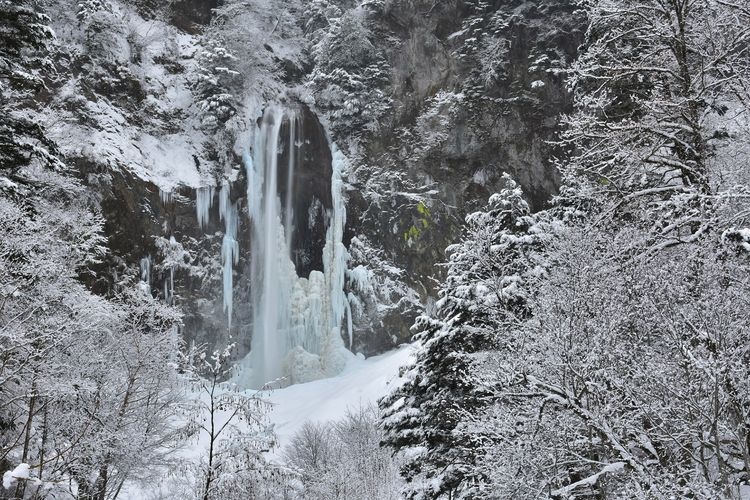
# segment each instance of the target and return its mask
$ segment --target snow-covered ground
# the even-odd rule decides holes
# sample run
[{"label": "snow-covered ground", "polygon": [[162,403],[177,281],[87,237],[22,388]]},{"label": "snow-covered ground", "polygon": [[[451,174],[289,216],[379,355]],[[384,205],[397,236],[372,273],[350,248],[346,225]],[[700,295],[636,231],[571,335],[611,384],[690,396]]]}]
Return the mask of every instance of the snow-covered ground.
[{"label": "snow-covered ground", "polygon": [[[399,368],[409,363],[414,351],[414,346],[406,344],[384,354],[365,359],[360,355],[351,355],[344,370],[336,376],[274,390],[265,398],[272,404],[269,419],[277,439],[277,446],[269,452],[269,460],[280,463],[283,449],[298,430],[307,422],[323,422],[337,420],[346,415],[348,411],[372,404],[392,390],[399,382]],[[170,471],[163,471],[168,478],[158,485],[129,482],[118,497],[125,500],[163,499],[169,498],[176,481],[182,481],[170,475]],[[208,455],[208,436],[202,431],[199,436],[176,454],[182,463],[197,463]],[[220,411],[217,415],[217,427],[221,427],[226,421],[229,412]]]},{"label": "snow-covered ground", "polygon": [[270,416],[279,444],[273,454],[278,454],[305,422],[312,421],[322,422],[339,419],[350,409],[356,409],[363,405],[374,404],[397,384],[399,368],[409,362],[413,352],[413,345],[404,345],[396,350],[366,359],[359,357],[352,357],[343,372],[334,377],[291,386],[273,391],[269,398],[273,406]]}]

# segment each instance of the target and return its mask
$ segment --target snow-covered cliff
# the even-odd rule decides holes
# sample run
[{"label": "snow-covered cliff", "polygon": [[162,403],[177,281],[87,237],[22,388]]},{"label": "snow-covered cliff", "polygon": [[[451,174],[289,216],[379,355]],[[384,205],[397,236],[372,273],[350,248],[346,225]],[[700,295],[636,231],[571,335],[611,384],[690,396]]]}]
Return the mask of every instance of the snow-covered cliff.
[{"label": "snow-covered cliff", "polygon": [[[277,191],[284,204],[278,217],[294,212],[294,245],[287,245],[296,275],[306,278],[313,272],[335,273],[337,291],[328,289],[322,302],[347,347],[371,355],[408,339],[415,314],[432,303],[444,247],[457,236],[463,217],[503,184],[502,172],[509,172],[524,186],[534,206],[542,207],[558,182],[549,162],[558,115],[570,106],[560,77],[575,53],[582,23],[569,1],[557,0],[534,6],[524,3],[384,1],[246,2],[180,1],[163,6],[144,0],[86,0],[73,11],[64,2],[47,2],[57,37],[56,73],[33,111],[88,186],[98,194],[114,258],[100,265],[96,287],[106,291],[119,272],[150,258],[148,290],[184,310],[183,335],[188,341],[216,345],[238,342],[240,356],[248,352],[264,306],[263,283],[254,261],[264,252],[258,241],[262,224],[253,220],[253,195],[263,198],[257,178],[248,180],[247,158],[256,159],[263,118],[277,105],[302,114],[299,145],[282,137],[276,152],[282,165],[299,153],[298,188],[291,197],[283,181]],[[341,222],[339,269],[324,271],[329,234],[336,225],[336,202],[347,208]],[[333,141],[346,169],[331,169]],[[343,305],[333,305],[330,296],[340,292]]]}]

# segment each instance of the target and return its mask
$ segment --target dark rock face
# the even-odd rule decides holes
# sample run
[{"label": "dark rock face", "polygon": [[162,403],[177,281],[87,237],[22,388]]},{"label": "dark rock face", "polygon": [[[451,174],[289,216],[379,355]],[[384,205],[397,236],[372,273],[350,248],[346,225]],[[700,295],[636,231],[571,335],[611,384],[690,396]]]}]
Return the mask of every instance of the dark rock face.
[{"label": "dark rock face", "polygon": [[[388,260],[405,271],[405,282],[420,295],[422,303],[435,296],[435,285],[441,276],[438,264],[447,260],[443,249],[460,238],[464,216],[483,207],[489,196],[503,188],[503,173],[508,173],[521,185],[533,210],[543,209],[557,189],[560,179],[551,159],[557,154],[552,142],[559,130],[559,115],[571,111],[571,99],[563,83],[564,68],[574,60],[587,25],[571,0],[524,2],[513,0],[489,1],[478,11],[479,2],[416,0],[395,0],[369,19],[379,40],[392,40],[385,49],[391,69],[390,97],[394,105],[375,132],[364,134],[362,161],[349,193],[347,229],[350,236],[363,235],[380,246]],[[367,352],[376,352],[408,339],[417,309],[400,307],[400,313],[379,319],[374,325],[365,321],[358,324]],[[377,200],[365,191],[380,176],[381,199]]]},{"label": "dark rock face", "polygon": [[[234,269],[234,305],[231,325],[223,306],[221,256],[221,244],[225,225],[219,218],[217,189],[207,225],[202,229],[198,227],[195,203],[196,189],[182,188],[170,194],[161,194],[157,186],[134,175],[124,168],[101,173],[96,165],[84,159],[76,159],[75,163],[80,173],[101,196],[100,205],[105,220],[104,229],[111,252],[111,259],[104,263],[92,288],[101,293],[106,292],[119,275],[139,266],[141,259],[148,258],[151,262],[151,271],[148,284],[154,297],[173,303],[183,311],[183,335],[186,341],[205,345],[210,349],[226,345],[231,340],[239,343],[238,355],[244,354],[249,348],[250,301],[248,296],[250,231],[246,216],[239,216],[238,238],[240,249],[240,262]],[[184,253],[181,261],[170,271],[171,266],[164,265],[164,248],[158,241],[167,242],[172,236]],[[231,198],[241,211],[244,203],[245,180],[242,176],[231,188]]]},{"label": "dark rock face", "polygon": [[294,214],[291,253],[298,275],[305,277],[313,270],[323,271],[323,248],[325,244],[328,214],[332,207],[331,183],[332,171],[332,159],[331,152],[325,132],[317,117],[307,106],[299,106],[295,151],[295,162],[291,194],[287,192],[288,167],[290,150],[289,139],[290,121],[286,121],[282,124],[280,136],[284,141],[280,146],[278,186],[282,207],[286,207],[287,197],[291,195],[291,206]]},{"label": "dark rock face", "polygon": [[212,9],[216,8],[219,4],[219,0],[178,0],[172,4],[171,19],[171,23],[184,31],[192,34],[199,33],[203,26],[208,25],[211,19]]}]

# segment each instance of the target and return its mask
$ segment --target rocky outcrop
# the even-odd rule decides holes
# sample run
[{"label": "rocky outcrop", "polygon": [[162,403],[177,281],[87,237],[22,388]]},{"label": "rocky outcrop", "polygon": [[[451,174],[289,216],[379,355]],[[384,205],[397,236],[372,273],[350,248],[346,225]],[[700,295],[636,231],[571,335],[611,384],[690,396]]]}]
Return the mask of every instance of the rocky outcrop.
[{"label": "rocky outcrop", "polygon": [[[370,24],[382,48],[391,67],[389,94],[394,106],[375,131],[363,135],[359,165],[351,179],[348,226],[351,233],[377,243],[385,258],[403,271],[404,282],[419,295],[423,305],[433,298],[441,262],[445,261],[444,249],[460,237],[464,216],[484,205],[490,195],[503,187],[502,175],[507,172],[521,185],[530,204],[536,210],[544,208],[557,189],[559,178],[552,160],[556,150],[552,143],[558,131],[560,115],[571,111],[571,100],[563,80],[566,67],[573,61],[587,25],[570,0],[527,2],[508,0],[489,2],[396,0],[371,13]],[[357,326],[368,331],[367,351],[376,351],[408,339],[417,309],[401,296],[389,315],[373,324],[369,317]]]},{"label": "rocky outcrop", "polygon": [[[294,264],[300,277],[322,268],[327,214],[331,209],[331,151],[319,115],[351,162],[344,176],[347,217],[344,242],[351,254],[346,286],[354,321],[354,350],[373,355],[410,338],[414,317],[433,301],[447,246],[459,239],[465,215],[483,206],[489,196],[500,189],[506,172],[520,183],[534,209],[543,209],[559,183],[552,160],[560,114],[570,111],[571,102],[563,81],[566,66],[573,60],[586,25],[570,0],[523,1],[519,0],[390,0],[367,2],[366,17],[374,63],[367,68],[384,69],[374,92],[357,91],[358,98],[383,100],[376,109],[390,109],[367,127],[346,131],[327,108],[317,107],[305,91],[299,91],[310,107],[298,103],[302,137],[292,193],[286,193],[286,170],[278,170],[282,206],[290,196],[296,218],[292,240]],[[137,267],[141,258],[152,256],[151,292],[180,304],[185,314],[184,331],[187,340],[223,346],[230,338],[241,344],[240,355],[248,350],[251,326],[249,253],[252,228],[246,216],[239,217],[240,263],[235,267],[233,316],[230,323],[222,307],[221,241],[224,227],[218,216],[216,198],[206,228],[199,229],[195,209],[196,190],[183,186],[165,197],[154,184],[137,176],[127,166],[136,153],[126,160],[117,160],[130,145],[117,142],[125,134],[113,129],[108,165],[98,164],[93,155],[70,158],[100,196],[113,258],[94,285],[104,291],[117,274]],[[65,103],[79,107],[80,122],[101,109],[123,112],[118,122],[153,134],[154,140],[144,144],[152,151],[187,146],[183,160],[193,157],[201,177],[239,169],[230,190],[242,213],[246,210],[246,179],[233,146],[248,126],[233,118],[232,129],[198,140],[197,124],[184,120],[197,110],[187,97],[193,50],[135,50],[132,45],[111,69],[103,64],[109,78],[93,79],[90,94],[68,96]],[[259,22],[253,33],[273,30],[277,51],[267,47],[236,66],[248,78],[258,78],[264,93],[305,83],[313,62],[295,54],[291,70],[286,64],[285,36],[297,37],[306,21],[301,15],[294,29],[291,19],[274,18],[270,28]],[[179,0],[166,18],[183,31],[197,34],[209,21],[217,0]],[[184,262],[165,264],[165,250],[182,256]],[[287,165],[289,144],[282,144],[279,165]],[[163,292],[165,282],[174,272],[174,291]],[[348,85],[361,85],[354,65]],[[346,12],[353,5],[338,3],[330,11]],[[272,19],[271,11],[242,19]],[[160,88],[161,81],[173,83],[178,92]],[[264,72],[272,66],[276,67],[272,82]],[[102,118],[100,129],[110,125]]]},{"label": "rocky outcrop", "polygon": [[211,19],[212,9],[216,8],[219,4],[219,0],[178,0],[171,3],[170,14],[170,21],[176,26],[184,31],[194,34],[200,32],[203,26],[208,25]]},{"label": "rocky outcrop", "polygon": [[[126,168],[104,170],[89,160],[79,157],[75,162],[84,179],[99,194],[105,233],[110,251],[110,258],[103,263],[92,286],[100,293],[106,293],[113,282],[134,268],[144,272],[144,258],[151,271],[139,277],[154,297],[178,306],[183,314],[183,332],[186,342],[212,347],[226,345],[231,339],[241,345],[240,352],[246,352],[250,341],[243,341],[247,336],[250,312],[248,307],[234,307],[231,323],[223,307],[221,255],[221,246],[224,224],[218,217],[218,189],[214,195],[213,209],[209,213],[209,221],[203,228],[199,227],[195,208],[196,189],[183,187],[171,192],[163,192],[154,184],[135,175]],[[249,304],[247,280],[249,253],[240,252],[240,262],[235,268],[235,301],[239,304]],[[231,185],[232,201],[242,208],[246,191],[244,175]],[[247,219],[241,217],[238,229],[239,246],[245,250],[249,249],[250,229]]]},{"label": "rocky outcrop", "polygon": [[[332,172],[332,157],[325,132],[317,116],[306,105],[297,105],[298,127],[295,149],[296,154],[292,185],[293,193],[287,193],[288,170],[284,168],[279,171],[278,185],[282,206],[286,206],[287,197],[291,195],[291,205],[294,215],[291,253],[298,276],[308,276],[312,270],[323,271],[323,249],[325,242],[327,213],[332,209],[331,182]],[[283,143],[279,160],[280,165],[288,166],[290,150],[289,144]],[[286,121],[282,124],[280,137],[288,138],[290,122]]]}]

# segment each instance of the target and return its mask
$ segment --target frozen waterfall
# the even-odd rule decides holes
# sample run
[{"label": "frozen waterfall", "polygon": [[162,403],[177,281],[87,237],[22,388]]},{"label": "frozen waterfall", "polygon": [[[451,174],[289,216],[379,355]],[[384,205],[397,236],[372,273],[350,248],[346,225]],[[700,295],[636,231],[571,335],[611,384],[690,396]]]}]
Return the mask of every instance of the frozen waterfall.
[{"label": "frozen waterfall", "polygon": [[237,264],[239,259],[239,245],[237,240],[238,212],[236,204],[231,202],[230,195],[230,187],[227,181],[221,187],[219,198],[219,209],[220,219],[223,219],[225,223],[225,229],[222,242],[221,255],[223,273],[223,301],[224,309],[228,316],[228,321],[231,326],[233,306],[233,266]]},{"label": "frozen waterfall", "polygon": [[[253,319],[251,350],[239,373],[240,383],[249,387],[260,387],[267,383],[281,380],[277,384],[298,383],[335,374],[342,369],[348,354],[341,339],[341,326],[349,305],[344,292],[344,275],[348,254],[342,242],[345,211],[341,190],[340,172],[343,156],[334,150],[331,189],[333,205],[328,214],[328,225],[323,253],[323,271],[314,270],[306,277],[299,277],[291,257],[295,215],[293,210],[294,180],[300,159],[299,148],[303,141],[300,116],[294,111],[275,105],[266,110],[256,133],[252,155],[244,154],[244,160],[248,181],[247,194],[249,215],[252,228],[251,241],[251,287]],[[287,152],[285,165],[278,164],[285,147]],[[283,186],[286,194],[283,203],[279,192]],[[300,217],[301,223],[306,223],[307,217]],[[286,182],[285,186],[279,185],[280,179]]]},{"label": "frozen waterfall", "polygon": [[[346,159],[327,139],[321,127],[320,134],[327,143],[318,164],[314,164],[309,153],[310,138],[306,137],[301,112],[279,106],[271,106],[264,113],[257,128],[253,126],[254,144],[242,155],[247,178],[247,213],[250,231],[250,248],[239,248],[239,201],[232,202],[230,182],[226,179],[220,186],[218,196],[219,220],[225,224],[221,252],[224,309],[231,327],[234,308],[247,308],[252,312],[251,351],[238,366],[237,382],[246,387],[260,388],[270,382],[277,386],[308,381],[336,374],[343,368],[350,353],[342,340],[342,324],[347,326],[349,347],[352,342],[351,308],[343,289],[348,253],[342,241],[346,214],[342,192],[341,175]],[[234,304],[234,271],[239,262],[239,251],[249,252],[249,280],[250,300],[249,304]],[[199,228],[208,228],[215,192],[213,185],[196,188],[196,215]],[[327,162],[327,145],[331,150],[330,171]],[[172,196],[163,192],[162,199],[167,200]],[[144,260],[142,267],[145,277],[147,264]],[[303,212],[295,215],[295,206]],[[239,276],[248,276],[241,270]]]}]

